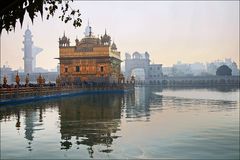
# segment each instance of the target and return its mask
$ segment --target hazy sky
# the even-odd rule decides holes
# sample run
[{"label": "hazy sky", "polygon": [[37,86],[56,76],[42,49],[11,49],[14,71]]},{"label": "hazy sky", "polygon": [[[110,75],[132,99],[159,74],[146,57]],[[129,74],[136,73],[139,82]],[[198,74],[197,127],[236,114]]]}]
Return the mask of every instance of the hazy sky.
[{"label": "hazy sky", "polygon": [[231,58],[239,64],[239,1],[233,1],[232,2],[224,1],[196,2],[192,1],[171,1],[155,1],[149,2],[145,1],[134,1],[130,2],[126,1],[101,1],[84,2],[77,1],[71,4],[71,7],[80,9],[83,22],[82,27],[75,29],[71,23],[65,24],[58,19],[58,13],[51,20],[41,19],[40,16],[35,19],[33,24],[26,13],[24,23],[22,29],[18,21],[15,32],[6,33],[4,30],[1,37],[1,66],[7,62],[10,67],[16,69],[23,66],[23,53],[20,48],[23,48],[23,36],[28,24],[33,36],[34,45],[45,49],[37,57],[37,66],[50,69],[55,68],[58,62],[55,58],[59,56],[58,38],[63,35],[64,30],[70,39],[72,45],[75,45],[75,39],[77,35],[80,40],[84,36],[83,33],[87,24],[88,19],[95,35],[99,35],[104,34],[105,28],[117,45],[123,59],[126,52],[131,53],[135,51],[144,52],[146,51],[150,53],[150,58],[156,63],[160,63],[164,66],[170,66],[180,60],[185,63],[200,62],[208,62],[219,59]]}]

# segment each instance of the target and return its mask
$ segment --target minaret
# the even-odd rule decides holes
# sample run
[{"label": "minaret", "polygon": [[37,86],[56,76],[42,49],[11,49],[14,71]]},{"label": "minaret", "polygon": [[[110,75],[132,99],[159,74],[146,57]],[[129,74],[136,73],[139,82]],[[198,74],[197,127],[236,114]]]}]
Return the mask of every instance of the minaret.
[{"label": "minaret", "polygon": [[[35,72],[36,64],[36,57],[39,53],[43,51],[43,49],[35,46],[33,44],[32,47],[32,59],[33,57],[32,66],[32,72]],[[24,52],[24,48],[22,48],[23,53]]]},{"label": "minaret", "polygon": [[23,56],[24,62],[24,70],[25,74],[30,73],[32,73],[33,69],[32,68],[33,66],[32,61],[33,63],[32,50],[32,46],[33,44],[31,30],[30,32],[29,27],[27,27],[27,30],[25,32],[24,39],[23,44],[24,42],[24,58]]}]

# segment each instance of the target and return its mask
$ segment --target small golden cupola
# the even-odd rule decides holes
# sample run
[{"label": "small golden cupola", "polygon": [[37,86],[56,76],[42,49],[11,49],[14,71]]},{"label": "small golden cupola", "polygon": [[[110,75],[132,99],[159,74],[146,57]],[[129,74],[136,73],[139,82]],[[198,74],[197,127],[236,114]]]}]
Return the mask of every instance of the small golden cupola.
[{"label": "small golden cupola", "polygon": [[117,49],[117,47],[115,43],[114,44],[114,40],[111,46],[111,49],[114,51],[118,50]]},{"label": "small golden cupola", "polygon": [[59,38],[59,47],[69,47],[70,45],[70,39],[65,36],[65,31],[62,38]]},{"label": "small golden cupola", "polygon": [[108,34],[107,36],[107,33],[105,28],[105,33],[102,37],[101,35],[101,42],[103,45],[107,45],[110,46],[111,42],[111,38]]}]

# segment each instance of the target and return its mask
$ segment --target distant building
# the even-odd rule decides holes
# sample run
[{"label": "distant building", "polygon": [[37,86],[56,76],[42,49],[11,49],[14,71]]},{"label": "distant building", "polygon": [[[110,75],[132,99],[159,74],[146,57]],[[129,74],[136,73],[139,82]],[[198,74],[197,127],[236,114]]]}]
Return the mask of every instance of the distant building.
[{"label": "distant building", "polygon": [[235,62],[228,58],[226,58],[225,61],[221,60],[219,60],[209,63],[207,63],[207,72],[212,75],[215,75],[218,67],[222,66],[223,65],[227,65],[232,71],[232,75],[239,75],[239,68],[238,70],[237,66],[236,62]]},{"label": "distant building", "polygon": [[175,77],[190,76],[203,76],[216,75],[217,68],[221,66],[222,65],[227,65],[232,71],[232,75],[239,75],[239,70],[236,63],[230,59],[225,59],[225,61],[221,60],[214,61],[206,64],[197,62],[189,64],[185,63],[182,63],[179,61],[171,67],[163,67],[163,75],[166,76],[170,77],[177,76]]},{"label": "distant building", "polygon": [[[128,81],[131,79],[131,76],[135,76],[136,77],[136,81],[141,81],[138,83],[148,83],[155,84],[160,83],[160,81],[163,75],[162,70],[162,64],[150,64],[149,54],[148,52],[142,53],[142,54],[138,52],[134,52],[132,55],[132,56],[128,53],[125,54],[125,76]],[[135,71],[138,70],[138,72]],[[142,70],[139,70],[140,69]]]},{"label": "distant building", "polygon": [[199,76],[206,72],[206,68],[204,64],[203,63],[195,62],[197,63],[190,64],[190,68],[193,75],[195,76]]},{"label": "distant building", "polygon": [[[13,70],[9,66],[5,65],[4,64],[2,68],[0,68],[1,72],[1,77],[0,84],[3,84],[3,77],[6,76],[7,78],[7,84],[15,84],[15,78],[17,74],[17,72],[20,78],[20,84],[25,84],[25,79],[27,74],[26,74],[23,72],[19,72],[19,70]],[[48,72],[48,71],[43,69],[42,72],[37,72],[29,74],[29,77],[30,83],[34,83],[35,84],[37,83],[37,79],[40,74],[45,78],[47,84],[50,80],[51,83],[55,83],[57,78],[58,74],[57,72]]]},{"label": "distant building", "polygon": [[227,76],[231,76],[232,75],[232,71],[227,65],[223,65],[219,67],[218,66],[216,73],[216,75]]},{"label": "distant building", "polygon": [[215,75],[216,73],[217,67],[218,65],[212,62],[211,63],[207,63],[207,72],[211,75]]},{"label": "distant building", "polygon": [[23,57],[24,61],[24,72],[27,73],[31,73],[33,72],[32,65],[33,60],[32,51],[32,46],[33,44],[31,31],[30,31],[28,27],[26,31],[25,30],[24,41],[24,59]]},{"label": "distant building", "polygon": [[162,64],[152,64],[150,65],[149,66],[149,72],[148,70],[149,78],[149,83],[152,84],[159,84],[163,75],[162,70]]},{"label": "distant building", "polygon": [[179,63],[173,65],[173,76],[183,76],[187,75],[189,76],[193,76],[193,72],[192,72],[190,64],[184,64],[180,62],[177,62]]},{"label": "distant building", "polygon": [[12,83],[14,81],[12,75],[12,71],[13,73],[12,69],[12,67],[11,69],[8,65],[4,65],[2,66],[4,67],[0,68],[1,72],[0,71],[1,75],[1,78],[0,83],[3,84],[3,77],[6,76],[8,81],[8,83]]},{"label": "distant building", "polygon": [[24,73],[24,69],[21,67],[20,67],[17,69],[20,74],[20,72]]},{"label": "distant building", "polygon": [[143,69],[135,68],[137,69],[133,69],[132,71],[132,74],[130,74],[134,76],[136,81],[144,81],[145,79],[145,73]]},{"label": "distant building", "polygon": [[72,78],[72,80],[76,81],[105,82],[117,82],[120,74],[121,73],[120,68],[121,59],[120,58],[120,53],[117,49],[116,43],[111,42],[111,37],[107,34],[106,29],[104,35],[99,38],[95,37],[93,34],[91,26],[88,25],[85,30],[85,37],[79,41],[77,37],[74,45],[70,46],[70,39],[65,36],[65,32],[62,38],[59,38],[59,50],[60,70],[60,76],[64,79]]},{"label": "distant building", "polygon": [[35,72],[36,64],[36,55],[40,53],[43,49],[39,48],[40,47],[33,46],[33,44],[32,37],[33,37],[31,32],[28,27],[26,31],[25,32],[24,39],[23,44],[24,42],[24,48],[22,49],[24,52],[24,58],[23,56],[24,62],[24,71],[27,75],[27,73],[37,72],[36,70]]},{"label": "distant building", "polygon": [[48,70],[41,67],[36,67],[35,69],[35,73],[43,73],[48,72]]},{"label": "distant building", "polygon": [[173,67],[162,67],[163,76],[173,76]]}]

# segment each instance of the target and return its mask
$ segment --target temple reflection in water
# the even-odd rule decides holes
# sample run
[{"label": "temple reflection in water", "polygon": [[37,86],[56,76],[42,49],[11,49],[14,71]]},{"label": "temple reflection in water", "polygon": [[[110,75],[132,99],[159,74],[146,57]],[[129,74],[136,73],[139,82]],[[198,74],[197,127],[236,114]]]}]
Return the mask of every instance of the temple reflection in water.
[{"label": "temple reflection in water", "polygon": [[[135,91],[122,94],[92,94],[68,97],[12,106],[0,106],[0,113],[1,135],[1,149],[2,157],[8,159],[14,159],[18,158],[27,159],[41,158],[66,159],[94,158],[105,159],[123,158],[126,159],[131,158],[135,159],[142,158],[158,158],[164,155],[168,158],[173,158],[171,154],[182,157],[189,153],[189,144],[197,145],[196,148],[203,148],[202,152],[208,154],[211,148],[215,148],[222,147],[225,156],[224,159],[233,159],[237,157],[239,145],[235,140],[238,136],[237,113],[239,110],[239,90],[226,90],[220,91],[216,89],[211,90],[199,89],[165,89],[154,87],[135,87]],[[203,140],[198,135],[205,137],[207,127],[203,126],[210,122],[209,126],[213,124],[210,137]],[[216,129],[215,120],[218,120],[217,127],[226,120],[226,127]],[[225,155],[226,145],[229,147],[228,152],[237,156],[232,156]],[[233,122],[231,134],[229,134],[229,124]],[[189,139],[189,135],[193,133],[194,129],[197,133]],[[216,140],[215,135],[222,138]],[[190,154],[190,159],[196,156]],[[198,131],[203,127],[202,133]],[[200,153],[198,149],[194,153]],[[220,155],[216,158],[221,158],[223,155]],[[171,120],[176,118],[180,121]],[[210,149],[205,150],[208,145]],[[186,149],[183,153],[182,147]],[[143,153],[147,157],[142,157]],[[180,145],[186,143],[186,146]],[[206,158],[205,155],[201,158]]]},{"label": "temple reflection in water", "polygon": [[92,158],[94,151],[92,147],[95,145],[103,144],[106,148],[102,152],[111,152],[110,148],[114,138],[119,138],[112,133],[116,133],[119,127],[120,123],[121,113],[122,99],[122,95],[118,94],[114,95],[109,95],[102,94],[98,95],[91,95],[83,96],[80,98],[73,98],[69,100],[58,101],[60,120],[60,124],[61,140],[61,149],[70,149],[73,144],[71,143],[75,143],[78,145],[88,145],[88,152]]},{"label": "temple reflection in water", "polygon": [[[60,131],[61,137],[58,147],[62,150],[71,150],[73,146],[77,146],[77,149],[84,149],[79,145],[85,145],[90,158],[94,156],[94,152],[97,151],[108,153],[113,151],[112,145],[115,139],[122,137],[118,132],[121,128],[121,119],[125,118],[127,122],[136,121],[149,121],[150,119],[151,108],[157,107],[161,109],[162,100],[160,96],[156,96],[153,92],[154,92],[153,88],[145,87],[140,87],[135,89],[135,92],[131,92],[124,94],[95,94],[83,95],[76,97],[62,98],[55,100],[44,101],[33,103],[29,103],[14,107],[0,107],[0,121],[10,121],[11,118],[16,120],[15,126],[17,130],[24,129],[24,137],[27,143],[25,147],[30,151],[35,150],[32,146],[36,132],[44,129],[48,125],[46,120],[45,111],[51,109],[57,111],[58,115],[56,115],[59,119],[59,125],[58,127]],[[96,150],[93,146],[100,146],[101,150]],[[158,103],[155,107],[154,102]],[[156,99],[153,102],[152,99]]]}]

